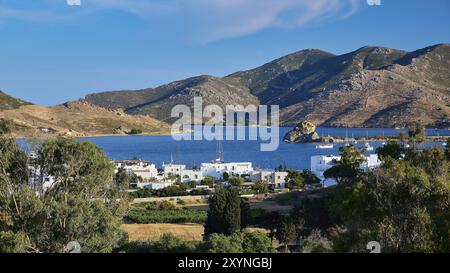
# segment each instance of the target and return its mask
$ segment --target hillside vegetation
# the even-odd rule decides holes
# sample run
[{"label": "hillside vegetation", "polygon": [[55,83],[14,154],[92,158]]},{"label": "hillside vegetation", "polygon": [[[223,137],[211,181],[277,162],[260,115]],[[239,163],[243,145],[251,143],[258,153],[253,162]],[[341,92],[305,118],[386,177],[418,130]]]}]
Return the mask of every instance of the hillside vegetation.
[{"label": "hillside vegetation", "polygon": [[146,114],[158,119],[170,122],[170,111],[174,105],[185,104],[192,106],[193,96],[202,96],[205,105],[212,104],[223,106],[229,104],[257,104],[280,105],[281,113],[281,124],[292,125],[307,118],[319,126],[360,127],[405,127],[417,122],[431,126],[450,126],[450,44],[439,44],[411,52],[381,47],[367,46],[346,54],[338,55],[315,49],[304,50],[290,54],[251,70],[237,72],[222,78],[210,76],[199,76],[144,90],[109,92],[87,95],[86,100],[94,104],[111,109],[123,109],[127,113],[135,115]]}]

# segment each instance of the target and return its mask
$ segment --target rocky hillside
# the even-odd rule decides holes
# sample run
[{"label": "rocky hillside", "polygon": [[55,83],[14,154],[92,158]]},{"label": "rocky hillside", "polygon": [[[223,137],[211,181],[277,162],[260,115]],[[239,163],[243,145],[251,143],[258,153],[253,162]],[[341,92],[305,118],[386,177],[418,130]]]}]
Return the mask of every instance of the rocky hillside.
[{"label": "rocky hillside", "polygon": [[4,110],[15,109],[19,108],[20,106],[27,105],[31,105],[31,103],[12,97],[0,90],[0,111]]},{"label": "rocky hillside", "polygon": [[320,50],[304,50],[285,56],[255,69],[235,73],[223,78],[208,76],[195,77],[150,89],[131,91],[107,92],[87,96],[86,100],[94,104],[112,109],[121,109],[130,114],[146,114],[161,120],[169,121],[171,108],[179,103],[192,105],[193,96],[202,96],[205,104],[217,104],[222,106],[228,104],[258,104],[281,105],[281,124],[292,125],[306,119],[320,126],[370,127],[402,127],[418,121],[426,125],[434,125],[449,126],[450,119],[450,44],[441,44],[411,52],[379,47],[368,46],[347,54],[337,56]]},{"label": "rocky hillside", "polygon": [[202,97],[204,105],[216,104],[223,108],[227,105],[241,104],[242,105],[259,105],[259,101],[257,97],[251,94],[248,88],[234,83],[228,80],[210,76],[199,76],[161,86],[154,89],[148,89],[137,91],[126,92],[126,91],[95,94],[86,96],[86,100],[94,104],[111,109],[116,109],[123,108],[128,114],[149,115],[159,120],[170,122],[171,109],[175,106],[181,104],[193,107],[193,101],[194,97]]},{"label": "rocky hillside", "polygon": [[13,134],[16,136],[36,136],[40,137],[45,136],[75,136],[116,135],[121,135],[129,133],[133,128],[141,131],[145,134],[153,134],[170,133],[170,128],[168,124],[156,120],[148,116],[136,115],[129,115],[120,111],[112,111],[89,103],[85,101],[78,101],[52,107],[47,107],[35,105],[23,105],[16,109],[12,109],[0,111],[0,119],[14,123]]}]

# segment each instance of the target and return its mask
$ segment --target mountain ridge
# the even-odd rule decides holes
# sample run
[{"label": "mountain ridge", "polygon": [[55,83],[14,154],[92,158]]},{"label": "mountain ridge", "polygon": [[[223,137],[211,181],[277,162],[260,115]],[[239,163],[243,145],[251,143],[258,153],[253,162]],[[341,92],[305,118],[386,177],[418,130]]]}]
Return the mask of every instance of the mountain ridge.
[{"label": "mountain ridge", "polygon": [[[197,95],[203,96],[206,104],[257,104],[280,105],[281,124],[288,125],[297,124],[300,120],[308,119],[321,126],[356,127],[404,127],[416,122],[432,126],[449,124],[450,107],[450,44],[437,44],[411,52],[379,46],[365,46],[349,53],[338,55],[317,49],[306,49],[291,53],[252,69],[232,73],[222,78],[206,75],[194,77],[141,91],[126,91],[89,94],[85,100],[103,107],[115,109],[121,108],[126,112],[132,114],[144,114],[170,122],[170,108],[177,103],[182,103],[192,106],[192,96]],[[204,79],[208,79],[206,85]]]},{"label": "mountain ridge", "polygon": [[[282,125],[291,126],[303,120],[309,120],[319,126],[342,127],[405,127],[418,122],[428,126],[450,127],[450,44],[445,43],[430,46],[410,52],[378,46],[365,46],[345,54],[338,55],[317,49],[306,49],[291,53],[252,69],[235,72],[223,77],[204,75],[193,77],[146,89],[113,91],[89,94],[81,101],[100,107],[106,111],[123,113],[131,118],[135,116],[142,116],[170,123],[176,119],[170,117],[172,107],[179,104],[193,106],[193,98],[199,96],[203,98],[204,105],[217,104],[223,108],[227,105],[256,105],[263,104],[280,106],[280,119]],[[11,97],[0,91],[0,112],[30,107],[30,103]]]}]

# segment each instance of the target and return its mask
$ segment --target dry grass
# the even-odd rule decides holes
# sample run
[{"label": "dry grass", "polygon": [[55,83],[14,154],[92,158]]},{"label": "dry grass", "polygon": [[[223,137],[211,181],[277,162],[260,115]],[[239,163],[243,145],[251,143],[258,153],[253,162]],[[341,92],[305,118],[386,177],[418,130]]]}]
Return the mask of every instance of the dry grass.
[{"label": "dry grass", "polygon": [[204,228],[202,224],[123,224],[122,228],[128,233],[130,241],[155,241],[160,239],[163,234],[169,233],[187,241],[198,241],[203,239]]},{"label": "dry grass", "polygon": [[[159,240],[162,235],[169,233],[187,241],[201,241],[203,238],[204,228],[202,224],[123,224],[122,228],[128,233],[130,241],[155,241]],[[248,228],[246,229],[252,232],[262,232],[267,233],[268,231],[262,228]]]},{"label": "dry grass", "polygon": [[133,129],[140,129],[145,134],[166,134],[170,133],[170,126],[164,123],[147,116],[133,116],[92,105],[86,102],[78,101],[52,107],[33,105],[22,106],[18,109],[0,111],[0,118],[12,120],[19,125],[26,127],[28,129],[16,132],[17,136],[38,136],[43,134],[39,128],[51,128],[55,130],[55,134],[47,134],[52,136],[62,134],[66,131],[72,130],[72,137],[82,136],[123,135],[125,131]]}]

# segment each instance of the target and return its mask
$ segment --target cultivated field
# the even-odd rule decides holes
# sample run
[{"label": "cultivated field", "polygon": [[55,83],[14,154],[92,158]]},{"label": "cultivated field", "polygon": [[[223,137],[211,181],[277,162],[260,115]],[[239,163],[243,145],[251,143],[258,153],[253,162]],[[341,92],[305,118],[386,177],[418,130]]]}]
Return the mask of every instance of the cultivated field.
[{"label": "cultivated field", "polygon": [[204,228],[202,224],[123,224],[122,228],[128,233],[130,241],[155,241],[159,240],[162,235],[168,233],[172,234],[184,240],[191,241],[198,241],[202,240],[203,236]]},{"label": "cultivated field", "polygon": [[[201,241],[203,238],[204,228],[202,224],[123,224],[122,228],[128,233],[130,241],[155,241],[159,240],[162,235],[169,233],[187,241]],[[264,232],[268,232],[264,229],[260,228],[248,228],[251,232],[257,231]]]}]

